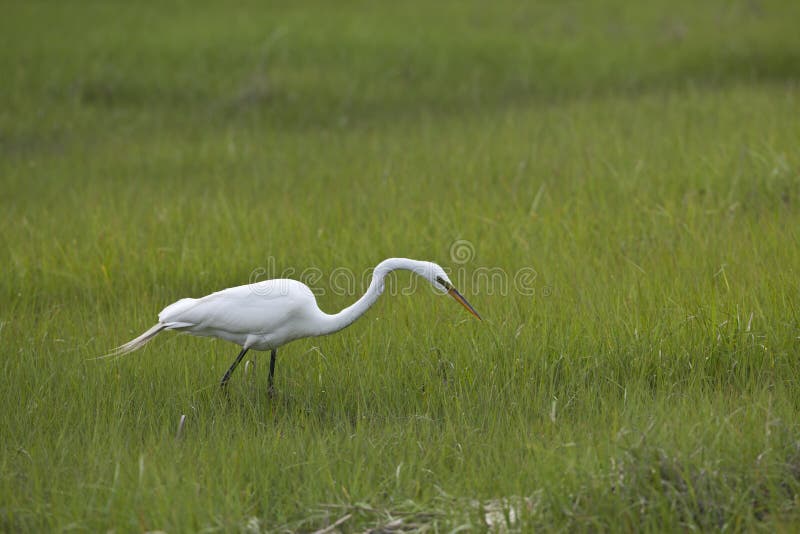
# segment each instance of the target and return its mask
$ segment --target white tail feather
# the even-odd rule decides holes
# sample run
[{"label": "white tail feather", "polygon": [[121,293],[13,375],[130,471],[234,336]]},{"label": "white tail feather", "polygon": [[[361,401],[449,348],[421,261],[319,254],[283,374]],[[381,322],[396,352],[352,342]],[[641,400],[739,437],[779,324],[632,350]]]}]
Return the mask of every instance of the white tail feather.
[{"label": "white tail feather", "polygon": [[155,325],[139,336],[128,342],[114,349],[107,354],[93,359],[100,359],[117,356],[121,356],[135,351],[139,349],[149,342],[149,341],[169,325],[160,322]]}]

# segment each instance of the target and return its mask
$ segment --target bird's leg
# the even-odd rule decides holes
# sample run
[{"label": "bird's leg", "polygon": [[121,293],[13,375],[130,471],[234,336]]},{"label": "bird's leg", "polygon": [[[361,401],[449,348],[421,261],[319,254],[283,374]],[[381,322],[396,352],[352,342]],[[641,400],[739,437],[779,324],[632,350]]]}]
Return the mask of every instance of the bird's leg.
[{"label": "bird's leg", "polygon": [[224,388],[229,380],[232,373],[249,349],[244,347],[238,355],[236,359],[227,371],[223,377],[221,381],[220,386]]},{"label": "bird's leg", "polygon": [[270,366],[268,384],[270,394],[274,391],[273,382],[274,384],[274,373],[277,351],[277,349],[272,349],[271,352]]}]

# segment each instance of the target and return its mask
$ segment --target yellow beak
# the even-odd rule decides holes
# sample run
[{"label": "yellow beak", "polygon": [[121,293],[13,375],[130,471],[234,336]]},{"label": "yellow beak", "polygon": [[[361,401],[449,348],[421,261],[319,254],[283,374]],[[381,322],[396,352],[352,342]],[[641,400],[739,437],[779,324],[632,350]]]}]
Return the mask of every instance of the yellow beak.
[{"label": "yellow beak", "polygon": [[483,320],[480,316],[464,297],[454,288],[450,288],[447,293],[454,298],[458,302],[464,306],[468,311],[478,319]]}]

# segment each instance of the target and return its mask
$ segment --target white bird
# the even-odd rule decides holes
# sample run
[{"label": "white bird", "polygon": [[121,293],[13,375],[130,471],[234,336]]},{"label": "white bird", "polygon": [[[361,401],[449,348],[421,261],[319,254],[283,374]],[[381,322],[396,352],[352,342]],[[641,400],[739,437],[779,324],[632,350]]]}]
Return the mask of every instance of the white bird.
[{"label": "white bird", "polygon": [[311,289],[299,281],[288,279],[274,279],[225,289],[198,299],[184,298],[164,308],[158,315],[159,322],[138,337],[114,349],[108,356],[123,355],[139,349],[163,330],[178,330],[198,336],[218,337],[240,345],[242,349],[221,380],[222,388],[226,385],[232,373],[249,349],[271,351],[269,386],[271,391],[273,385],[275,362],[278,348],[296,339],[330,334],[346,328],[367,311],[384,291],[384,279],[391,272],[397,270],[409,270],[425,279],[435,287],[449,294],[477,318],[482,318],[455,288],[442,267],[434,263],[403,258],[390,258],[379,263],[374,270],[368,290],[358,301],[338,313],[330,315],[320,310]]}]

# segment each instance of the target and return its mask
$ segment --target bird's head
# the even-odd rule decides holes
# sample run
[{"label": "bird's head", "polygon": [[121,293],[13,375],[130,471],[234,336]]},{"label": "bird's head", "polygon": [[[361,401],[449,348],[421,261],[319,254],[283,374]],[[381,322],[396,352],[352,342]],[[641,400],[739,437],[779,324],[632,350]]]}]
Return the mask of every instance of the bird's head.
[{"label": "bird's head", "polygon": [[463,306],[473,315],[478,319],[482,320],[480,316],[464,297],[457,290],[442,267],[437,264],[430,262],[419,262],[421,269],[414,269],[415,272],[430,282],[435,288],[448,294]]}]

